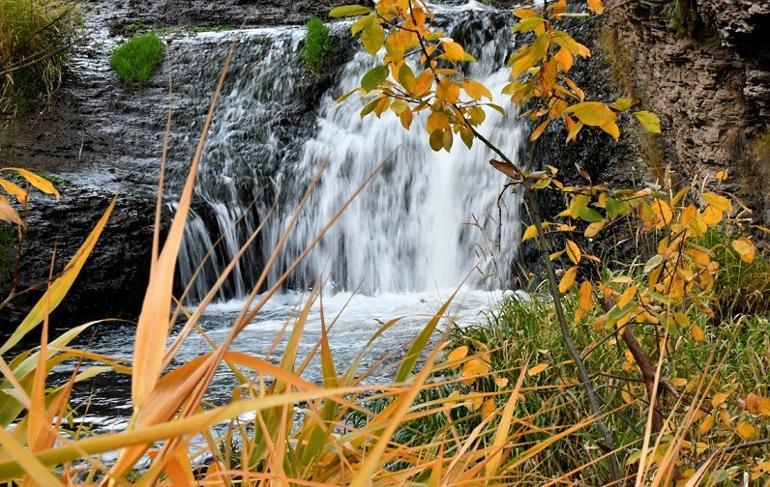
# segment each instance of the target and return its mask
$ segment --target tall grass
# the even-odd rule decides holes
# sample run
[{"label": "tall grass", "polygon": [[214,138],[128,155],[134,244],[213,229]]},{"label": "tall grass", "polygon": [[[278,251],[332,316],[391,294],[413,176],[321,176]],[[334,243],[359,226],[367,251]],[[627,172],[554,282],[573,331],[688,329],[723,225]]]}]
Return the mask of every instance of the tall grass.
[{"label": "tall grass", "polygon": [[[105,227],[116,201],[112,202],[77,253],[0,350],[0,481],[32,485],[351,485],[604,485],[608,477],[602,459],[614,452],[624,458],[627,469],[623,482],[656,485],[736,482],[745,473],[766,480],[759,468],[768,458],[766,437],[744,443],[728,425],[704,427],[709,418],[732,424],[758,415],[757,408],[736,401],[750,393],[768,395],[766,378],[770,368],[767,318],[748,318],[720,325],[702,323],[712,339],[700,344],[679,333],[671,342],[645,343],[647,349],[676,356],[659,375],[666,392],[667,427],[655,437],[645,427],[649,410],[646,394],[615,331],[580,325],[574,335],[584,358],[595,375],[606,421],[615,429],[620,446],[617,452],[606,451],[592,426],[598,418],[592,415],[556,328],[551,303],[539,294],[508,300],[484,325],[453,328],[435,341],[453,298],[436,311],[396,364],[361,365],[384,331],[398,325],[398,318],[381,326],[347,369],[337,366],[329,340],[338,317],[327,317],[320,305],[320,336],[305,357],[299,353],[313,304],[322,302],[322,286],[316,286],[276,338],[285,338],[286,346],[278,360],[230,350],[233,343],[380,169],[367,176],[275,282],[266,282],[319,180],[324,167],[315,175],[226,336],[217,342],[199,327],[201,316],[265,223],[256,229],[196,309],[186,311],[172,291],[175,267],[206,139],[233,51],[220,78],[167,235],[162,245],[159,227],[166,150],[162,156],[149,285],[137,325],[132,361],[119,360],[74,347],[71,343],[95,324],[87,323],[49,340],[49,314],[65,299]],[[74,386],[111,370],[131,377],[132,418],[125,430],[95,434],[71,425],[82,412],[68,407]],[[224,367],[238,380],[227,403],[215,407],[203,401],[217,371]],[[200,334],[212,350],[186,361],[176,353],[191,334]],[[34,329],[41,332],[40,346],[12,357],[7,353]],[[66,383],[51,383],[48,372],[66,360],[78,364]],[[308,382],[304,374],[314,359],[320,363],[322,381]],[[391,367],[393,379],[380,384],[366,384],[383,367]],[[574,298],[565,299],[567,313],[574,313]],[[767,432],[767,420],[752,420]]]},{"label": "tall grass", "polygon": [[61,83],[70,48],[76,39],[77,28],[80,22],[78,10],[72,3],[59,0],[0,0],[0,112],[10,115],[23,111],[38,102],[48,98],[54,93]]}]

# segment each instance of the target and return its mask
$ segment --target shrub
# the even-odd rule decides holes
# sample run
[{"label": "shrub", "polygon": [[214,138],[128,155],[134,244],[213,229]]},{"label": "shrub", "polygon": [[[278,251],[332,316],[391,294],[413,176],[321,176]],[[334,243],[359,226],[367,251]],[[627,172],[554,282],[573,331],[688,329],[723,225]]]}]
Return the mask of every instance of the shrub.
[{"label": "shrub", "polygon": [[325,58],[329,51],[329,29],[320,18],[314,17],[307,22],[306,27],[307,32],[306,36],[305,45],[302,52],[302,58],[311,71],[317,74],[321,72]]},{"label": "shrub", "polygon": [[50,98],[60,85],[65,65],[69,55],[69,49],[75,41],[75,35],[80,22],[78,10],[71,5],[57,0],[0,0],[0,115],[4,114],[12,116],[22,112],[37,101]]},{"label": "shrub", "polygon": [[164,46],[160,38],[153,33],[134,37],[117,47],[113,52],[110,59],[110,64],[125,85],[130,86],[142,85],[148,81],[162,60]]}]

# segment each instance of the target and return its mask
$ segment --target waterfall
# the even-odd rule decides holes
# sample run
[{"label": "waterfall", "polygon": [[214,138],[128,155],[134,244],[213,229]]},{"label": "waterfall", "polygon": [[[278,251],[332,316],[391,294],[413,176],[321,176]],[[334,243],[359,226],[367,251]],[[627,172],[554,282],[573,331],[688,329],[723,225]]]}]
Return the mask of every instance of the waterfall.
[{"label": "waterfall", "polygon": [[[283,29],[253,34],[239,45],[236,60],[247,45],[252,63],[229,76],[237,80],[222,99],[202,166],[200,188],[207,212],[214,216],[204,223],[200,215],[188,226],[179,270],[184,283],[215,238],[209,232],[223,236],[217,251],[196,283],[191,299],[199,299],[263,214],[264,204],[252,213],[244,212],[265,174],[270,174],[278,204],[257,254],[266,255],[276,243],[313,175],[324,161],[329,161],[319,184],[291,235],[272,278],[276,278],[299,254],[358,185],[385,159],[385,168],[351,206],[300,267],[290,283],[293,288],[306,289],[323,275],[337,292],[358,289],[367,294],[429,291],[457,286],[470,271],[469,287],[499,289],[506,286],[519,229],[519,201],[507,197],[499,208],[497,199],[505,179],[490,167],[491,151],[477,141],[471,151],[457,138],[450,153],[430,150],[424,116],[416,117],[411,130],[404,130],[393,113],[360,119],[361,102],[355,96],[336,104],[336,97],[355,88],[376,60],[359,51],[338,70],[334,85],[318,97],[312,128],[291,133],[292,140],[277,140],[273,131],[280,128],[280,112],[303,96],[298,70],[304,70],[298,58],[302,29]],[[486,84],[499,98],[495,102],[508,109],[505,117],[490,108],[480,131],[512,157],[517,157],[524,139],[511,103],[498,94],[511,78],[504,61],[511,49],[509,15],[474,2],[467,6],[438,9],[437,21],[449,34],[463,42],[478,60],[467,67],[469,76]],[[260,270],[253,259],[240,265],[226,292],[226,297],[241,297]],[[499,212],[502,212],[502,253],[497,251]],[[235,223],[245,213],[244,221]]]}]

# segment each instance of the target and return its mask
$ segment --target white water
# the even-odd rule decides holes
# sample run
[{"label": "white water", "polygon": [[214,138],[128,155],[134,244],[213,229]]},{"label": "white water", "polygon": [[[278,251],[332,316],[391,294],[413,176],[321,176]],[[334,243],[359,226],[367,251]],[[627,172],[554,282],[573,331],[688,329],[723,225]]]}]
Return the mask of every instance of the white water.
[{"label": "white water", "polygon": [[[365,294],[426,292],[458,286],[469,275],[466,285],[473,289],[503,289],[507,284],[519,229],[518,201],[505,197],[502,209],[501,255],[497,251],[499,210],[496,202],[505,179],[488,165],[493,153],[479,142],[469,151],[457,137],[451,153],[431,151],[423,117],[417,117],[410,131],[404,130],[390,111],[379,120],[372,115],[361,121],[359,113],[365,101],[352,97],[339,105],[334,98],[355,88],[375,60],[361,52],[339,70],[336,85],[317,101],[318,115],[311,137],[293,141],[297,148],[295,152],[273,134],[284,108],[298,102],[303,86],[295,82],[302,67],[297,55],[301,29],[260,29],[242,35],[241,43],[249,45],[246,66],[240,68],[234,85],[223,97],[210,137],[199,185],[214,224],[214,233],[223,237],[217,252],[196,283],[189,300],[201,299],[221,269],[256,226],[257,217],[245,209],[256,191],[243,191],[244,182],[274,167],[278,207],[265,232],[261,255],[269,255],[320,164],[329,161],[319,185],[291,235],[280,262],[271,275],[274,280],[296,258],[346,199],[383,160],[387,161],[384,169],[352,205],[293,276],[290,284],[293,289],[308,289],[320,277],[327,279],[333,292],[359,290]],[[459,31],[469,45],[480,46],[469,73],[497,94],[510,78],[504,63],[510,40],[509,29],[494,25],[496,13],[473,1],[465,7],[439,11],[448,32]],[[487,108],[487,120],[479,130],[513,158],[519,153],[522,135],[512,110],[505,116]],[[180,266],[183,282],[188,280],[215,238],[200,219],[189,224]],[[240,263],[223,296],[228,299],[244,297],[259,270],[253,261]],[[501,97],[494,102],[510,109],[510,103]],[[225,34],[223,40],[232,40],[232,34]]]}]

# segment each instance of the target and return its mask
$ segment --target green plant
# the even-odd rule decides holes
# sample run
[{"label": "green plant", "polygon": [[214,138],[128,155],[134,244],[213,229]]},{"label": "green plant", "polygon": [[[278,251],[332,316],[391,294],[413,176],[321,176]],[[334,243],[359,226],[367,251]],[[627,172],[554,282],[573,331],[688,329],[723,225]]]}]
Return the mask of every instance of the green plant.
[{"label": "green plant", "polygon": [[714,259],[719,265],[720,271],[715,280],[715,310],[719,318],[728,318],[732,316],[750,314],[760,314],[770,312],[770,303],[766,297],[770,292],[770,261],[763,255],[759,254],[754,257],[751,264],[747,264],[733,247],[732,243],[737,237],[734,232],[729,229],[717,229],[709,232],[703,237],[700,243],[706,248],[711,249]]},{"label": "green plant", "polygon": [[162,60],[164,46],[162,41],[154,32],[129,39],[114,50],[110,58],[110,64],[124,84],[128,86],[142,85],[148,81]]},{"label": "green plant", "polygon": [[693,37],[700,22],[700,18],[693,0],[673,0],[668,8],[669,24],[674,31],[677,39],[682,39],[686,37]]},{"label": "green plant", "polygon": [[24,111],[33,104],[50,98],[60,85],[70,49],[77,39],[77,31],[80,24],[79,10],[68,2],[57,0],[0,0],[0,115],[14,115]]},{"label": "green plant", "polygon": [[306,24],[306,35],[305,44],[302,51],[302,59],[311,71],[316,74],[320,74],[322,70],[325,59],[329,51],[330,42],[329,37],[330,30],[322,20],[316,17],[312,17]]}]

